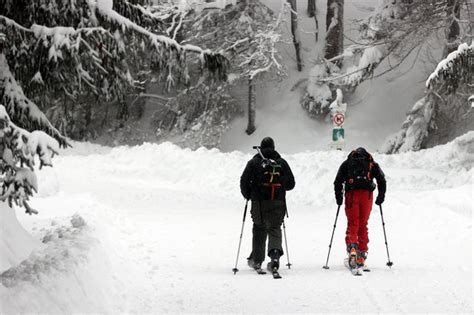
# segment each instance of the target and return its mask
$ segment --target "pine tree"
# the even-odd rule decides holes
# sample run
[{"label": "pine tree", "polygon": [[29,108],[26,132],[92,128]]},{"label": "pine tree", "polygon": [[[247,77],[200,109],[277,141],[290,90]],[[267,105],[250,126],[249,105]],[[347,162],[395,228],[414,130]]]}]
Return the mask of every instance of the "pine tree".
[{"label": "pine tree", "polygon": [[[179,13],[172,4],[163,5],[161,13],[154,13],[142,6],[145,1],[108,0],[44,1],[39,0],[25,1],[0,0],[0,32],[5,35],[4,54],[11,73],[28,98],[54,118],[54,123],[63,133],[68,130],[63,126],[71,124],[78,106],[93,103],[97,106],[113,101],[123,102],[126,95],[138,92],[143,89],[143,71],[153,65],[160,73],[166,73],[166,82],[171,87],[177,80],[188,81],[188,68],[190,64],[200,63],[202,68],[214,72],[218,70],[224,73],[227,63],[225,57],[218,53],[202,49],[195,45],[180,45],[175,36],[170,37],[167,32],[168,20]],[[10,115],[15,115],[9,103],[4,101]],[[92,111],[87,106],[83,106],[85,114]],[[0,91],[2,99],[8,97],[4,91]],[[188,58],[195,54],[200,58]],[[63,142],[60,137],[56,137],[58,141]],[[16,122],[18,117],[12,117]]]}]

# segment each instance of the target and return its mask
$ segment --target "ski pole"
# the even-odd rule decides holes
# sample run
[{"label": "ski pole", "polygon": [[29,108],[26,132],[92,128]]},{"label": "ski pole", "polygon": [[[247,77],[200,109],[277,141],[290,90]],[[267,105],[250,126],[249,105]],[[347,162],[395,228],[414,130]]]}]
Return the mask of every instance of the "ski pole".
[{"label": "ski pole", "polygon": [[332,234],[329,246],[328,254],[327,256],[326,265],[322,267],[325,269],[329,269],[328,263],[330,255],[333,239],[334,234],[338,217],[338,216],[340,209],[341,205],[339,205],[337,211],[335,221],[333,227],[333,229]]},{"label": "ski pole", "polygon": [[390,259],[388,245],[386,233],[385,226],[385,224],[383,216],[382,205],[379,205],[380,209],[380,211],[382,222],[383,229],[385,242],[386,248],[387,253],[388,261],[386,265],[390,267],[394,264],[393,263]]},{"label": "ski pole", "polygon": [[290,262],[288,248],[286,232],[286,229],[284,221],[283,222],[283,227],[285,242],[286,254],[288,263],[285,265],[289,268],[287,269],[291,269],[291,265],[292,265]]},{"label": "ski pole", "polygon": [[244,228],[248,204],[248,200],[247,198],[244,210],[243,219],[241,230],[240,237],[237,254],[235,265],[235,266],[232,270],[234,273],[234,275],[239,271],[237,267],[240,251],[242,239]]}]

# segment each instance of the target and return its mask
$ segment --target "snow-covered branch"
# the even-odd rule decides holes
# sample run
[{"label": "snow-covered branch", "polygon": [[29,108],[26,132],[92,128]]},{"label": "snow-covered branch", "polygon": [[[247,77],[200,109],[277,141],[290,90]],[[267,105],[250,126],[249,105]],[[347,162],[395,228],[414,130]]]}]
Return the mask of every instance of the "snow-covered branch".
[{"label": "snow-covered branch", "polygon": [[474,42],[469,45],[466,43],[462,43],[456,50],[452,52],[445,58],[439,62],[436,68],[430,75],[427,80],[425,84],[428,89],[431,89],[435,84],[441,80],[452,80],[463,75],[463,72],[467,72],[466,75],[470,76],[471,81],[473,77],[474,63]]},{"label": "snow-covered branch", "polygon": [[[11,120],[6,108],[0,104],[0,173],[2,176],[0,180],[1,185],[0,190],[0,201],[7,201],[11,207],[14,204],[25,207],[27,213],[32,214],[38,212],[29,206],[27,202],[34,192],[37,192],[38,188],[36,176],[34,172],[35,158],[37,155],[40,162],[40,168],[44,166],[52,166],[52,159],[59,151],[59,143],[54,139],[41,131],[37,131],[29,132],[15,125]],[[20,167],[25,164],[27,167]]]},{"label": "snow-covered branch", "polygon": [[16,122],[26,128],[37,129],[43,129],[58,140],[63,146],[67,146],[67,140],[61,134],[49,121],[44,114],[35,103],[25,96],[23,90],[11,73],[4,54],[0,52],[0,101],[4,103],[7,111]]},{"label": "snow-covered branch", "polygon": [[165,46],[166,48],[171,47],[175,49],[179,52],[188,51],[197,53],[203,55],[210,55],[208,56],[220,55],[220,53],[213,52],[207,49],[203,49],[195,45],[186,44],[181,46],[176,40],[166,36],[160,35],[155,34],[141,26],[133,22],[129,19],[121,15],[114,10],[113,9],[113,0],[95,0],[95,7],[98,12],[104,17],[109,20],[119,24],[123,28],[128,28],[133,30],[146,36],[150,39],[152,43],[155,47],[159,48],[160,44]]}]

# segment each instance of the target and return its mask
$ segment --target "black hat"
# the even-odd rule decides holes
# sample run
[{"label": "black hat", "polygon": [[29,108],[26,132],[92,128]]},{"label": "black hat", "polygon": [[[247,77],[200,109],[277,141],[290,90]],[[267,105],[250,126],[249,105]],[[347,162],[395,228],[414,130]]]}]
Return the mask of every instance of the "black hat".
[{"label": "black hat", "polygon": [[358,147],[358,148],[354,150],[361,155],[367,155],[368,153],[366,149],[362,147]]},{"label": "black hat", "polygon": [[275,145],[274,140],[270,137],[266,137],[261,141],[261,145],[260,145],[262,149],[268,148],[275,149]]}]

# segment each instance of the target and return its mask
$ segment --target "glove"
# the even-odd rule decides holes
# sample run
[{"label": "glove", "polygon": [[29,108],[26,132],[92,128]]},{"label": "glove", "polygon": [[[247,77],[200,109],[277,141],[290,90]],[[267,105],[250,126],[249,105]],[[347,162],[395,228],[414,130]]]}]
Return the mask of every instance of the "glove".
[{"label": "glove", "polygon": [[380,206],[384,201],[384,196],[382,195],[378,195],[376,199],[375,204]]},{"label": "glove", "polygon": [[338,206],[341,206],[343,202],[343,196],[341,195],[336,195],[336,202]]}]

